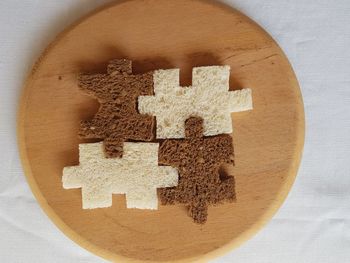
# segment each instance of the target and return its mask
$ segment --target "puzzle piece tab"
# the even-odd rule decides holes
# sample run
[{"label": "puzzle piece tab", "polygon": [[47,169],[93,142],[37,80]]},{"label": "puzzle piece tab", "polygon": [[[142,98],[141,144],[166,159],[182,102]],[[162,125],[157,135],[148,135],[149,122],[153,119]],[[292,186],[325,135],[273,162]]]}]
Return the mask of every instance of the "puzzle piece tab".
[{"label": "puzzle piece tab", "polygon": [[203,118],[204,122],[204,136],[210,136],[219,134],[232,132],[232,125],[231,112],[238,112],[252,109],[252,98],[250,89],[246,89],[234,91],[229,91],[229,86],[230,66],[209,66],[207,67],[199,67],[193,68],[192,75],[192,87],[180,87],[179,80],[179,69],[161,70],[156,70],[153,75],[154,87],[155,96],[141,96],[137,99],[139,103],[138,107],[140,114],[148,114],[156,117],[157,129],[157,138],[161,139],[170,138],[185,138],[185,120],[192,116],[197,116]]},{"label": "puzzle piece tab", "polygon": [[160,189],[160,198],[163,205],[179,203],[185,204],[188,209],[189,215],[198,223],[205,223],[207,219],[207,215],[208,205],[220,203],[224,201],[235,201],[235,184],[234,177],[220,174],[219,170],[222,164],[228,164],[233,165],[233,158],[234,156],[232,138],[230,135],[219,135],[211,137],[203,137],[203,120],[200,118],[190,118],[185,122],[186,128],[186,139],[167,139],[161,145],[159,151],[159,163],[166,165],[170,165],[177,168],[179,173],[179,179],[178,186],[164,189]]},{"label": "puzzle piece tab", "polygon": [[62,180],[64,189],[82,188],[82,193],[83,209],[89,209],[103,207],[108,207],[112,205],[112,194],[126,194],[127,208],[152,209],[157,209],[158,205],[157,188],[173,187],[177,185],[178,181],[178,174],[177,169],[167,166],[158,166],[158,143],[135,143],[125,142],[124,147],[123,158],[105,158],[102,143],[79,144],[79,151],[80,155],[79,159],[80,163],[78,166],[64,167]]},{"label": "puzzle piece tab", "polygon": [[153,76],[152,72],[136,75],[132,75],[132,65],[130,60],[120,59],[109,61],[106,74],[81,74],[78,81],[79,88],[89,95],[97,99],[100,104],[100,108],[92,120],[86,120],[81,122],[81,126],[79,132],[79,137],[85,139],[91,138],[104,140],[105,148],[106,157],[121,157],[123,150],[123,143],[126,139],[145,141],[151,141],[153,138],[153,128],[154,122],[153,117],[139,114],[136,107],[138,95],[153,95]]}]

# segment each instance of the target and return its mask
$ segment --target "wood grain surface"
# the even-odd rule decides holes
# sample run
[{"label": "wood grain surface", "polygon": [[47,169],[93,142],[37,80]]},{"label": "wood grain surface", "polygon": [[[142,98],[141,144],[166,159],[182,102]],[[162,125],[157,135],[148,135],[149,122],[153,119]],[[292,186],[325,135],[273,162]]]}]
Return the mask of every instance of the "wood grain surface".
[{"label": "wood grain surface", "polygon": [[[304,116],[302,99],[296,78],[286,57],[271,37],[254,22],[234,9],[211,1],[189,0],[168,1],[156,0],[118,1],[95,12],[64,31],[46,50],[34,66],[24,87],[18,118],[18,138],[22,162],[29,183],[39,203],[51,219],[65,234],[85,248],[109,260],[120,262],[158,261],[181,262],[205,261],[227,252],[252,236],[272,217],[286,197],[295,178],[300,161],[304,138]],[[160,206],[159,211],[149,211],[126,209],[124,196],[114,195],[112,208],[89,210],[81,210],[81,190],[63,190],[61,180],[63,166],[78,164],[78,146],[80,142],[77,135],[80,120],[90,118],[98,108],[97,102],[78,91],[76,77],[79,72],[99,72],[104,71],[107,61],[113,58],[128,58],[134,60],[134,72],[144,72],[154,69],[179,67],[181,71],[181,85],[191,84],[191,68],[195,66],[226,64],[231,66],[231,90],[249,87],[253,90],[254,111],[233,114],[236,166],[229,171],[236,177],[237,202],[209,208],[208,222],[204,225],[194,224],[182,206]]]}]

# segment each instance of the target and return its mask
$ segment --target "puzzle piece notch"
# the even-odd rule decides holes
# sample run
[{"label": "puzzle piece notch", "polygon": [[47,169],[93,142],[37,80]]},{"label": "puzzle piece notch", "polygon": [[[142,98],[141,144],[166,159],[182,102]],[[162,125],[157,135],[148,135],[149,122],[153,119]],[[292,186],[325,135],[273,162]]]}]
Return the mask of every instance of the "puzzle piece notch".
[{"label": "puzzle piece notch", "polygon": [[180,87],[179,82],[179,69],[161,70],[154,71],[154,96],[141,96],[137,99],[139,103],[138,107],[140,114],[148,114],[156,117],[157,129],[157,138],[161,139],[172,138],[185,138],[185,120],[192,116],[198,116],[204,119],[204,136],[211,136],[224,133],[232,133],[232,123],[231,112],[237,112],[252,109],[252,98],[250,89],[246,89],[234,91],[229,91],[229,84],[230,66],[210,66],[193,68],[192,75],[193,86],[189,87]]},{"label": "puzzle piece notch", "polygon": [[139,114],[137,110],[137,98],[141,95],[153,95],[153,73],[149,72],[144,74],[132,75],[132,61],[124,59],[117,59],[109,62],[107,69],[107,73],[99,74],[83,74],[79,76],[78,83],[79,88],[87,94],[97,99],[100,104],[99,110],[91,120],[82,121],[79,130],[79,137],[83,139],[103,139],[105,143],[105,152],[107,157],[122,157],[123,142],[126,140],[151,141],[154,137],[153,132],[154,118],[148,115]]},{"label": "puzzle piece notch", "polygon": [[178,181],[178,174],[177,169],[167,166],[158,166],[158,143],[132,143],[128,142],[124,144],[124,153],[123,158],[105,158],[102,143],[80,144],[79,149],[80,156],[79,159],[80,164],[78,166],[64,167],[62,180],[64,189],[82,188],[83,209],[89,209],[103,207],[108,207],[112,205],[112,194],[126,194],[127,208],[152,209],[157,209],[158,205],[157,188],[172,187],[177,185]]},{"label": "puzzle piece notch", "polygon": [[185,204],[188,210],[188,213],[196,223],[205,223],[207,218],[207,213],[208,205],[217,204],[226,201],[235,201],[235,184],[234,177],[230,176],[222,178],[219,172],[220,167],[224,164],[233,165],[234,161],[234,156],[232,138],[230,135],[219,135],[211,137],[203,137],[203,119],[196,117],[192,117],[185,121],[186,129],[186,139],[167,139],[161,145],[159,151],[159,163],[166,165],[170,165],[177,168],[179,173],[179,179],[178,186],[160,190],[160,198],[163,205],[179,203]]}]

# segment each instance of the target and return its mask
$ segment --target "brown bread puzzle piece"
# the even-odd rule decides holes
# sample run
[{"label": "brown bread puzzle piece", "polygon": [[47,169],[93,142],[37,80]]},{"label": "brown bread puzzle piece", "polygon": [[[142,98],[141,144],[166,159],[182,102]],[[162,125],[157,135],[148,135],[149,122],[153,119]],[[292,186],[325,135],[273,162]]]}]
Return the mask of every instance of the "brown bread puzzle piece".
[{"label": "brown bread puzzle piece", "polygon": [[100,104],[99,110],[91,120],[85,120],[81,122],[79,133],[79,137],[83,139],[103,139],[106,157],[122,157],[123,142],[126,140],[151,141],[154,136],[153,132],[154,120],[152,116],[139,114],[137,110],[137,98],[142,95],[153,95],[153,73],[149,72],[144,74],[132,75],[132,61],[124,59],[116,59],[109,62],[106,74],[83,74],[79,76],[78,82],[79,88],[87,94],[97,99]]},{"label": "brown bread puzzle piece", "polygon": [[208,205],[217,204],[226,201],[235,201],[235,182],[233,176],[220,176],[219,170],[222,164],[234,164],[234,155],[232,137],[226,134],[209,137],[203,137],[203,118],[192,117],[185,121],[185,139],[167,139],[161,145],[159,151],[159,163],[172,166],[178,168],[179,174],[179,182],[177,187],[160,189],[160,198],[163,205],[179,203],[187,206],[189,215],[197,223],[206,223],[208,212]]}]

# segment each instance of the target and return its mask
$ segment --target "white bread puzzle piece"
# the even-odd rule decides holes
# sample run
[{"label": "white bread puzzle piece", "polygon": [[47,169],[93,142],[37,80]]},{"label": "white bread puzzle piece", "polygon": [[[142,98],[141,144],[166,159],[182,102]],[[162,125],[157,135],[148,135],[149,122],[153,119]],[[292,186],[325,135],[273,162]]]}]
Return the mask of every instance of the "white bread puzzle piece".
[{"label": "white bread puzzle piece", "polygon": [[197,67],[192,69],[192,86],[188,87],[181,87],[179,83],[179,69],[159,70],[154,71],[154,96],[140,96],[138,99],[138,109],[141,114],[147,114],[156,116],[157,130],[157,138],[161,139],[168,138],[185,138],[185,120],[193,116],[204,118],[204,136],[210,136],[225,133],[232,133],[232,125],[231,112],[236,112],[250,110],[252,109],[252,95],[250,89],[246,89],[234,91],[229,91],[230,66],[208,66],[206,67]]},{"label": "white bread puzzle piece", "polygon": [[108,207],[112,205],[112,194],[126,194],[127,208],[150,209],[157,209],[158,205],[157,188],[172,187],[178,185],[178,174],[177,169],[167,166],[158,166],[158,143],[137,143],[125,142],[123,149],[123,158],[105,158],[103,146],[103,143],[91,143],[79,145],[79,166],[64,167],[62,180],[64,189],[82,188],[82,200],[84,209],[88,209],[104,207]]}]

